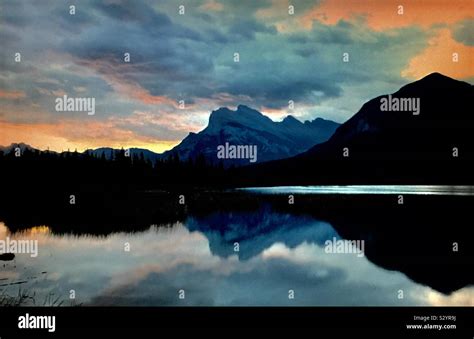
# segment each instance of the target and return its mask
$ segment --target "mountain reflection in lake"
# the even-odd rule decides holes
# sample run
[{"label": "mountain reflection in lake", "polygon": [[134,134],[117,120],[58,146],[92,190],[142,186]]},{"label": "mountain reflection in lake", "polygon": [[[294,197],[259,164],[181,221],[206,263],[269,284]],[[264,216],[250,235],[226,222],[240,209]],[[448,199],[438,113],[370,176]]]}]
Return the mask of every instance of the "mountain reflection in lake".
[{"label": "mountain reflection in lake", "polygon": [[[46,227],[30,228],[12,233],[6,223],[0,223],[0,239],[37,239],[39,244],[39,256],[33,259],[26,254],[18,254],[12,262],[0,262],[0,291],[10,295],[17,295],[19,286],[25,291],[34,292],[37,305],[50,293],[62,298],[68,306],[70,290],[75,290],[76,304],[91,305],[133,305],[152,306],[181,305],[255,305],[259,306],[280,305],[393,305],[397,306],[416,305],[474,305],[474,287],[466,285],[450,293],[441,293],[430,287],[415,282],[399,271],[385,269],[376,265],[366,257],[353,254],[327,254],[323,242],[334,237],[342,239],[332,224],[309,215],[278,210],[268,204],[263,204],[254,211],[223,210],[207,213],[189,214],[183,222],[155,225],[144,231],[111,233],[105,236],[59,234]],[[184,290],[185,299],[179,299],[179,290]],[[288,290],[294,290],[294,299],[289,299]],[[128,242],[130,251],[123,250]],[[404,299],[398,299],[400,289]],[[9,285],[16,282],[24,282],[19,285]]]}]

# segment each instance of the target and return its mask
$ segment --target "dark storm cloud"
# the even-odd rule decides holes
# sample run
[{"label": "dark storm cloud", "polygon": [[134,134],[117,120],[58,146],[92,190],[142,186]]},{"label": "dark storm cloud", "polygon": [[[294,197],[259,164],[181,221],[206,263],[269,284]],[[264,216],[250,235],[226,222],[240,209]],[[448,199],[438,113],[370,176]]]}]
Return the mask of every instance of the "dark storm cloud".
[{"label": "dark storm cloud", "polygon": [[[122,78],[138,83],[153,95],[164,95],[175,97],[181,92],[190,92],[195,79],[204,79],[206,73],[212,72],[213,65],[211,57],[203,46],[207,44],[203,40],[201,33],[175,23],[165,14],[155,11],[144,3],[139,5],[124,7],[113,6],[113,11],[107,14],[103,19],[106,23],[89,30],[80,39],[66,40],[60,48],[80,59],[76,62],[82,65],[88,65],[95,68],[100,74]],[[124,67],[124,53],[130,53],[131,62]],[[214,43],[211,38],[210,43]]]},{"label": "dark storm cloud", "polygon": [[238,19],[232,24],[229,29],[229,33],[232,35],[241,37],[248,40],[254,40],[256,33],[260,33],[277,34],[275,27],[268,27],[265,25],[256,21],[255,19],[246,19],[242,20]]},{"label": "dark storm cloud", "polygon": [[231,13],[235,13],[239,17],[245,15],[253,15],[257,10],[268,7],[272,5],[272,0],[258,0],[260,1],[252,0],[242,0],[238,1],[232,0],[224,0],[219,2],[224,5],[225,10]]},{"label": "dark storm cloud", "polygon": [[121,21],[132,21],[146,23],[154,23],[158,25],[167,25],[172,23],[167,16],[154,12],[152,8],[146,3],[137,1],[126,1],[118,2],[97,2],[96,8],[105,16]]},{"label": "dark storm cloud", "polygon": [[297,32],[288,35],[287,41],[292,44],[307,44],[314,45],[314,43],[325,44],[349,44],[355,41],[353,37],[355,31],[359,29],[356,25],[343,20],[340,20],[336,25],[325,25],[314,21],[312,27],[311,31]]},{"label": "dark storm cloud", "polygon": [[75,15],[69,15],[69,7],[65,6],[61,6],[63,7],[58,7],[52,11],[48,16],[53,22],[57,24],[60,30],[69,33],[73,33],[78,34],[88,27],[100,24],[100,18],[95,15],[91,12],[80,10],[76,11]]},{"label": "dark storm cloud", "polygon": [[458,41],[466,45],[473,46],[474,46],[474,19],[470,19],[472,20],[465,20],[455,26],[454,31],[454,38]]},{"label": "dark storm cloud", "polygon": [[353,38],[351,36],[351,30],[358,29],[351,24],[342,20],[335,25],[331,26],[313,23],[313,27],[312,34],[314,38],[314,41],[321,43],[342,44],[349,44],[353,42]]},{"label": "dark storm cloud", "polygon": [[211,28],[209,28],[205,30],[205,34],[208,38],[211,41],[218,44],[226,44],[231,41],[230,40],[227,34],[217,29]]},{"label": "dark storm cloud", "polygon": [[24,3],[20,1],[6,1],[1,3],[1,8],[0,15],[2,26],[12,26],[16,28],[25,26],[30,21],[28,16],[24,15],[25,7]]},{"label": "dark storm cloud", "polygon": [[[259,80],[252,83],[245,84],[240,81],[233,83],[223,87],[224,91],[234,95],[245,95],[254,98],[260,104],[270,108],[279,108],[288,106],[288,100],[303,102],[310,101],[313,92],[317,92],[326,97],[335,97],[340,95],[341,89],[339,86],[329,83],[315,74],[311,73],[305,78],[299,78],[276,79],[269,74],[267,76],[263,75]],[[269,67],[268,72],[273,71]]]}]

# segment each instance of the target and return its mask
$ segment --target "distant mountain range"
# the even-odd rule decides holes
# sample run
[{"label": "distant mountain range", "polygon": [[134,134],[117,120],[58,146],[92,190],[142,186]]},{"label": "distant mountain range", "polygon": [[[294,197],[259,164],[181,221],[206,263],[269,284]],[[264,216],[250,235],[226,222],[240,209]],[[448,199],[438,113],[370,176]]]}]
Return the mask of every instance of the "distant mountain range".
[{"label": "distant mountain range", "polygon": [[26,149],[28,149],[33,150],[34,148],[27,144],[23,143],[12,143],[11,145],[7,146],[1,146],[0,144],[0,151],[2,151],[6,153],[8,153],[13,150],[13,149],[20,148],[21,152],[22,152]]},{"label": "distant mountain range", "polygon": [[[330,139],[294,157],[251,166],[239,172],[238,176],[244,178],[242,184],[275,185],[329,183],[424,183],[473,182],[474,167],[474,87],[468,83],[452,79],[438,73],[432,73],[422,79],[409,84],[389,96],[385,95],[373,99],[364,104],[359,112],[339,127]],[[419,112],[409,108],[409,100],[419,103]],[[387,99],[393,103],[392,110],[387,111],[383,104]]]},{"label": "distant mountain range", "polygon": [[[162,154],[151,151],[147,149],[139,148],[130,148],[128,150],[131,157],[139,156],[140,158],[143,154],[143,158],[152,162],[153,164],[157,160],[162,158]],[[108,147],[101,147],[103,148],[91,149],[84,151],[89,152],[94,155],[98,157],[104,157],[108,160],[112,159],[115,153],[120,150]]]},{"label": "distant mountain range", "polygon": [[[143,158],[154,161],[161,158],[161,154],[156,153],[151,151],[147,149],[137,148],[129,148],[130,156],[140,156],[143,154]],[[120,150],[108,147],[103,147],[95,149],[89,149],[83,152],[84,153],[88,152],[98,157],[104,156],[107,160],[113,159],[114,153]],[[35,148],[27,144],[23,143],[13,143],[8,146],[0,146],[0,151],[8,153],[19,147],[22,153],[25,149],[32,150],[36,150]],[[49,150],[47,151],[56,154],[66,153],[70,153],[75,152],[70,150],[62,152],[58,152]]]},{"label": "distant mountain range", "polygon": [[[145,160],[155,161],[161,159],[167,159],[178,156],[180,161],[196,160],[200,157],[204,157],[207,163],[218,164],[217,147],[227,143],[231,145],[249,145],[256,146],[258,151],[257,162],[286,158],[303,152],[315,145],[329,139],[339,125],[338,123],[320,118],[309,121],[302,122],[289,115],[280,122],[276,122],[259,112],[246,106],[240,105],[235,112],[227,108],[221,108],[211,113],[207,127],[199,133],[191,133],[178,145],[172,149],[163,153],[156,153],[146,149],[130,148],[130,156],[143,156]],[[117,150],[109,147],[86,150],[99,158],[103,156],[107,159],[111,159]],[[225,167],[233,165],[249,165],[249,159],[226,159],[222,162]],[[13,144],[7,147],[0,147],[0,150],[7,151],[18,146],[23,150],[32,146],[22,144]]]}]

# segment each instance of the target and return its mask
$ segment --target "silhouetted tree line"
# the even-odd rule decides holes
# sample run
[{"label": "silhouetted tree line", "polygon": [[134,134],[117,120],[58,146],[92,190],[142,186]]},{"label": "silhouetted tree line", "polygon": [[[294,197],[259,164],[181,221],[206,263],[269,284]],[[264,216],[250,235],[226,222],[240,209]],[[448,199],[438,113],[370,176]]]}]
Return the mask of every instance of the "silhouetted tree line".
[{"label": "silhouetted tree line", "polygon": [[9,152],[0,151],[0,170],[4,181],[3,190],[11,192],[20,191],[31,191],[35,189],[58,190],[74,190],[121,192],[127,192],[136,190],[201,187],[217,187],[226,185],[226,171],[221,163],[216,165],[207,162],[203,155],[193,160],[181,161],[177,155],[173,155],[165,159],[159,159],[153,162],[145,158],[143,153],[127,155],[124,149],[114,151],[111,158],[107,159],[105,153],[94,154],[90,151],[80,153],[76,151],[59,153],[48,151],[40,151],[25,148],[18,157],[14,149]]}]

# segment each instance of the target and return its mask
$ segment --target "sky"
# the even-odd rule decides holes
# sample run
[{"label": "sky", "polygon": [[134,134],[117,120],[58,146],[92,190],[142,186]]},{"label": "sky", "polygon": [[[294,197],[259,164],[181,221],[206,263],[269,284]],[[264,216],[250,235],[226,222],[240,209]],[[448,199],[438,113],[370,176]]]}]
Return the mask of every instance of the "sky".
[{"label": "sky", "polygon": [[[110,0],[52,1],[0,0],[0,146],[22,141],[40,149],[62,150],[73,149],[81,150],[106,146],[119,148],[140,147],[159,152],[172,148],[191,132],[198,132],[206,126],[211,111],[224,106],[231,108],[244,104],[257,109],[277,122],[290,113],[303,121],[321,117],[342,123],[358,111],[363,103],[377,96],[394,92],[404,85],[433,72],[439,72],[454,78],[474,83],[474,2],[470,0],[343,0],[154,0],[132,1]],[[65,95],[74,98],[95,98],[96,113],[56,111],[56,99]],[[125,59],[125,52],[130,54],[129,63]]]}]

